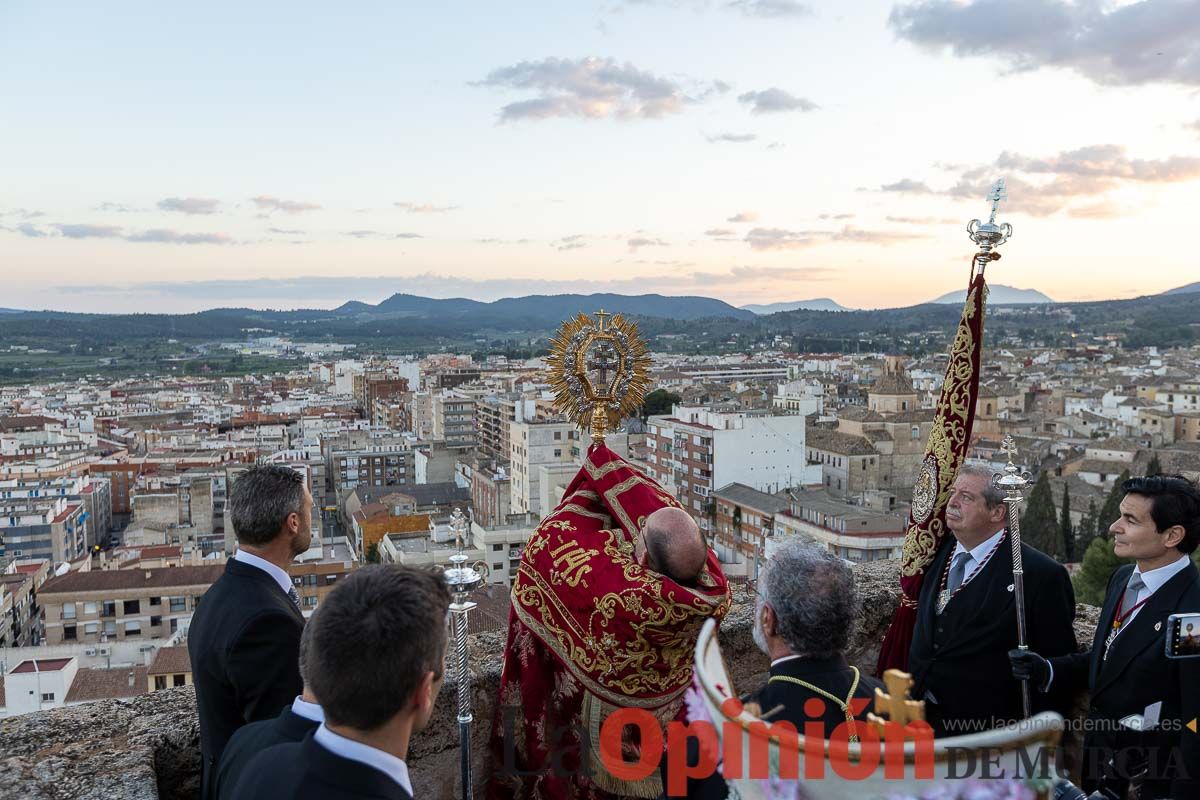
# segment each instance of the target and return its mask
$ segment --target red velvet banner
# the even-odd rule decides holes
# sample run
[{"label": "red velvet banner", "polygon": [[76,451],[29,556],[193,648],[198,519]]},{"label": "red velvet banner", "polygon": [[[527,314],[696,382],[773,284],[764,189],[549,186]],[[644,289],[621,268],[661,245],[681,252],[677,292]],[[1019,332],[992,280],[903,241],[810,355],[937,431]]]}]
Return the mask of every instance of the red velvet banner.
[{"label": "red velvet banner", "polygon": [[914,490],[909,520],[902,552],[901,573],[901,601],[882,645],[877,669],[880,676],[888,668],[906,669],[916,618],[916,610],[926,569],[933,559],[945,533],[945,510],[953,483],[969,449],[979,386],[986,292],[985,278],[980,273],[970,281],[963,311],[952,346],[934,421]]}]

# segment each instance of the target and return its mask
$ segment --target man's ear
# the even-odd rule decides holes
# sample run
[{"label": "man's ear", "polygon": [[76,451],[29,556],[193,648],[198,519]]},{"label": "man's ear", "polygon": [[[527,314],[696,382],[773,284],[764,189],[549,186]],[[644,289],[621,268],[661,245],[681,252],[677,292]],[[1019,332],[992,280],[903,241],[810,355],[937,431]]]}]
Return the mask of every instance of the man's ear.
[{"label": "man's ear", "polygon": [[765,635],[769,637],[773,637],[777,635],[777,629],[778,621],[774,610],[770,605],[763,603],[763,611],[762,628]]},{"label": "man's ear", "polygon": [[1162,533],[1165,535],[1164,544],[1167,548],[1177,547],[1182,542],[1186,535],[1186,529],[1181,525],[1174,525]]},{"label": "man's ear", "polygon": [[994,523],[1006,522],[1007,518],[1007,506],[1004,502],[1000,502],[995,507],[990,510],[991,518]]},{"label": "man's ear", "polygon": [[412,704],[414,709],[420,711],[424,716],[432,707],[436,698],[434,688],[436,680],[433,671],[427,671],[423,676],[421,681],[418,685],[413,694]]}]

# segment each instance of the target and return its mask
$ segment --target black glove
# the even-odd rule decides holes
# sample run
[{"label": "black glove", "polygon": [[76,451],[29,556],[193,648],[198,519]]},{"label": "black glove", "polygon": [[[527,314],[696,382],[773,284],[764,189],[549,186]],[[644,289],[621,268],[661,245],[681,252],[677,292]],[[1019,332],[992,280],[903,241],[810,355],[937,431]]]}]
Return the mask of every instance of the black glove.
[{"label": "black glove", "polygon": [[1029,679],[1033,686],[1043,691],[1051,675],[1050,664],[1046,659],[1035,652],[1029,650],[1013,649],[1008,652],[1013,676],[1019,680]]}]

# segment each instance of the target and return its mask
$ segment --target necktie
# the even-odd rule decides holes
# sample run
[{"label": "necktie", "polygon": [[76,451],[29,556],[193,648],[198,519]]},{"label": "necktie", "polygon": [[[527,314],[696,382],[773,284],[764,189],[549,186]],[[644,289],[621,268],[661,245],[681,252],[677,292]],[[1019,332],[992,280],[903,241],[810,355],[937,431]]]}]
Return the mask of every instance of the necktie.
[{"label": "necktie", "polygon": [[1131,575],[1127,585],[1121,606],[1122,615],[1127,615],[1137,606],[1139,592],[1146,586],[1139,572],[1135,570]]},{"label": "necktie", "polygon": [[955,554],[952,564],[948,579],[947,589],[952,593],[958,589],[964,580],[967,562],[973,558],[968,551],[962,551]]},{"label": "necktie", "polygon": [[289,598],[296,606],[298,610],[302,609],[299,596],[294,587],[289,587],[288,594]]}]

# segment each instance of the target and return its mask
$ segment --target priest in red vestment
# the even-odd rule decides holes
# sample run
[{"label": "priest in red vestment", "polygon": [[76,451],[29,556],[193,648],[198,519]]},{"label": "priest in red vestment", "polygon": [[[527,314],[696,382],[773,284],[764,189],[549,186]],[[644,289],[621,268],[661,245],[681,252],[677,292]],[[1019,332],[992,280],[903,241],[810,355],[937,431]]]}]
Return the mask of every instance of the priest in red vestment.
[{"label": "priest in red vestment", "polygon": [[[702,624],[710,617],[720,619],[730,607],[730,590],[713,551],[707,549],[691,566],[684,548],[675,554],[664,548],[671,536],[645,541],[646,518],[660,509],[680,507],[674,498],[602,444],[593,445],[558,507],[544,519],[527,544],[513,589],[507,645],[491,745],[492,775],[488,790],[489,800],[636,797],[658,797],[662,789],[657,768],[643,781],[620,780],[606,769],[599,756],[599,729],[609,714],[620,708],[644,709],[664,724],[679,715],[683,694],[691,682],[694,647]],[[622,741],[626,762],[638,761],[641,749],[631,726]],[[678,530],[688,521],[668,511],[655,519]],[[657,764],[658,753],[645,754]]]}]

